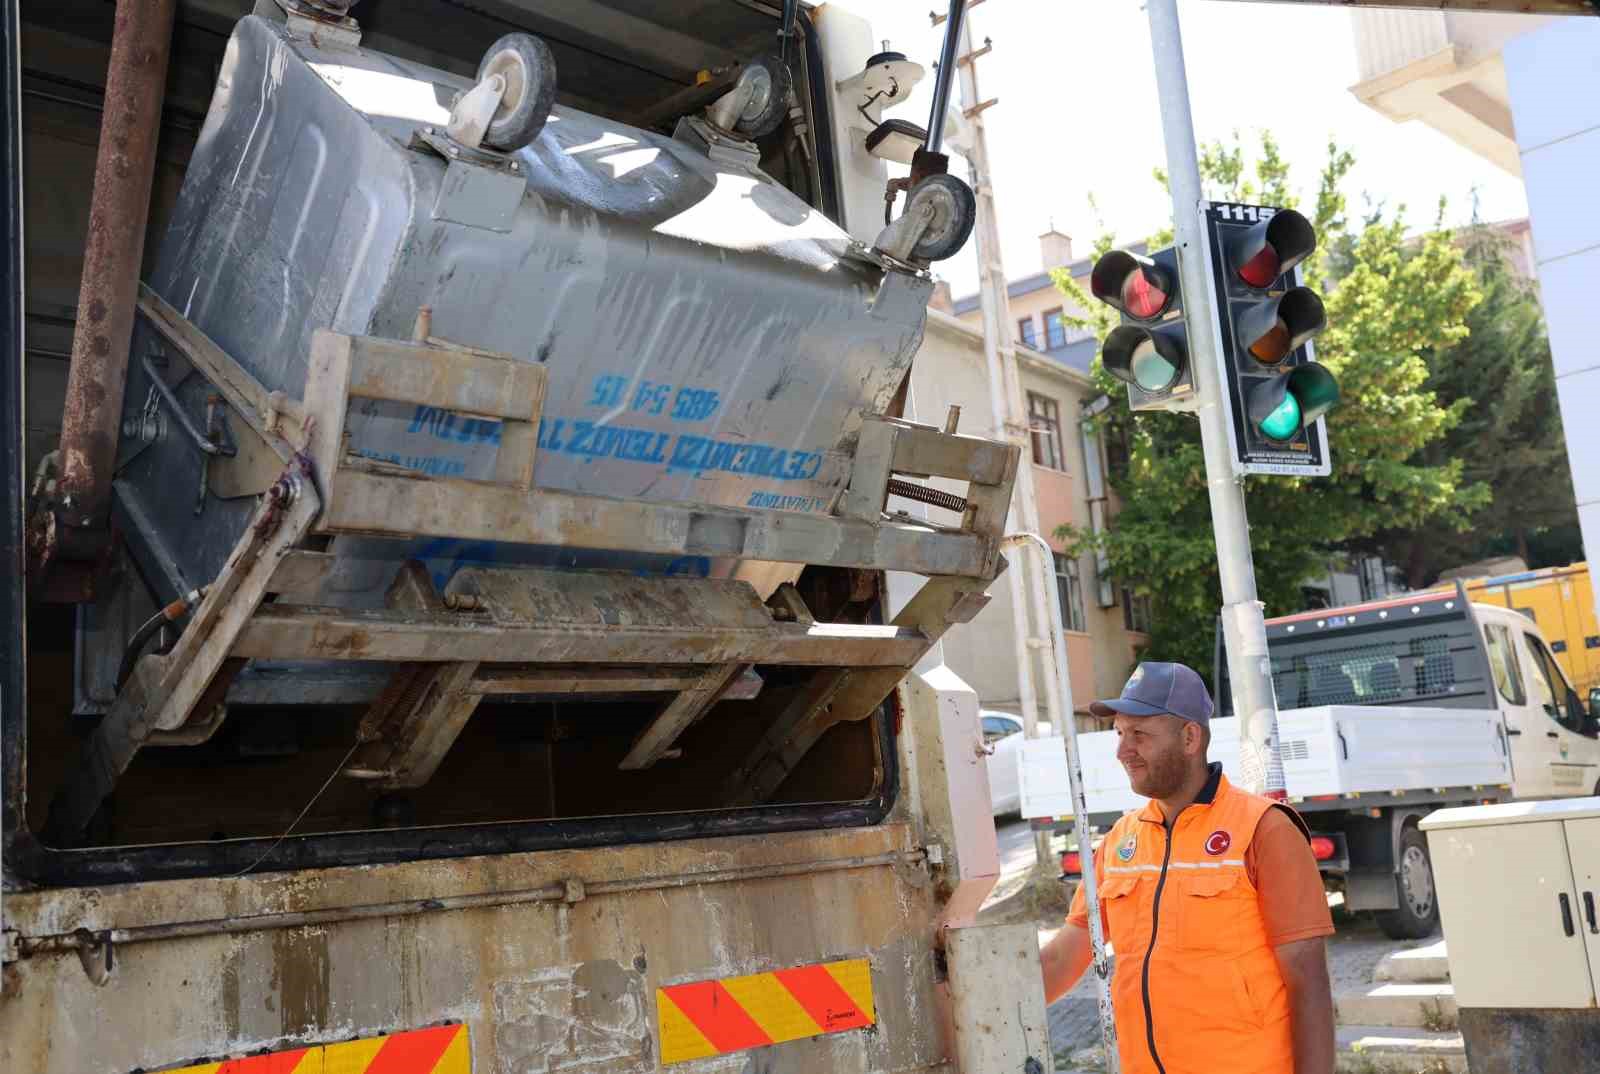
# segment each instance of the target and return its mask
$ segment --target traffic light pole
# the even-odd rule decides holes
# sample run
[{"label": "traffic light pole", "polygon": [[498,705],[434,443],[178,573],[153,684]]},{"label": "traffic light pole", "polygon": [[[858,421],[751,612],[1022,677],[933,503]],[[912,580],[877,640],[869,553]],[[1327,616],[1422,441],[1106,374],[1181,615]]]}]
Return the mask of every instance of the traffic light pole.
[{"label": "traffic light pole", "polygon": [[1190,328],[1189,337],[1223,604],[1222,618],[1234,712],[1240,717],[1241,772],[1247,789],[1280,799],[1286,796],[1277,729],[1277,713],[1261,602],[1257,598],[1242,479],[1233,472],[1221,373],[1215,303],[1206,299],[1212,288],[1206,253],[1207,243],[1199,207],[1203,197],[1176,0],[1147,0],[1159,102],[1164,136],[1182,291]]}]

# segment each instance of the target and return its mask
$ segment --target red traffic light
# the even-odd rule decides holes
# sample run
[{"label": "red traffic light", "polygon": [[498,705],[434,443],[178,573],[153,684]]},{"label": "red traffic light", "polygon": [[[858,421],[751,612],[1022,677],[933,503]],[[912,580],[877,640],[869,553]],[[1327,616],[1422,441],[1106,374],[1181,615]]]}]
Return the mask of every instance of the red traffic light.
[{"label": "red traffic light", "polygon": [[1310,843],[1316,861],[1326,861],[1331,859],[1335,856],[1337,848],[1333,839],[1318,835],[1312,837]]},{"label": "red traffic light", "polygon": [[1082,871],[1082,861],[1080,853],[1075,850],[1064,852],[1061,861],[1062,873],[1069,875],[1079,875]]},{"label": "red traffic light", "polygon": [[1246,231],[1230,244],[1229,263],[1237,278],[1248,286],[1259,290],[1269,288],[1273,282],[1303,261],[1316,248],[1316,235],[1313,227],[1303,215],[1293,210],[1281,209]]},{"label": "red traffic light", "polygon": [[1122,250],[1113,250],[1101,257],[1091,272],[1091,292],[1095,297],[1135,320],[1147,321],[1156,319],[1171,306],[1174,285],[1163,268],[1148,258]]},{"label": "red traffic light", "polygon": [[1166,307],[1170,300],[1170,296],[1151,282],[1150,278],[1142,271],[1133,271],[1126,276],[1121,289],[1123,304],[1129,315],[1139,319],[1151,319],[1159,315]]},{"label": "red traffic light", "polygon": [[1237,269],[1238,276],[1252,287],[1265,290],[1281,273],[1281,261],[1276,250],[1269,244],[1264,244],[1256,255]]}]

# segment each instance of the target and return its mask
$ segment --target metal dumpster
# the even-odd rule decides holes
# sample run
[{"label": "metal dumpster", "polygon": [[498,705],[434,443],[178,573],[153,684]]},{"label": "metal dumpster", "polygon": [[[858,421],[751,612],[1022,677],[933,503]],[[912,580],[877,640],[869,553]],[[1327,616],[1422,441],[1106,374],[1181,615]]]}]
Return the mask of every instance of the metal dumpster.
[{"label": "metal dumpster", "polygon": [[[471,84],[458,76],[385,55],[293,38],[282,25],[251,16],[237,25],[152,283],[153,289],[273,392],[304,393],[313,333],[328,328],[352,335],[410,339],[421,307],[431,309],[431,336],[541,365],[548,372],[534,485],[633,499],[825,513],[841,494],[862,413],[883,414],[920,343],[929,280],[852,257],[848,235],[748,162],[560,106],[533,144],[511,155],[512,171],[448,160],[415,136],[445,124],[452,96]],[[173,490],[199,487],[201,455],[180,436],[126,437],[117,492],[154,574],[180,593],[216,575],[250,514],[249,500],[197,503]],[[348,419],[348,447],[356,454],[437,476],[482,479],[493,475],[501,423],[415,404],[363,399]],[[381,594],[406,554],[441,559],[437,550],[360,550],[387,565],[341,579],[338,603]],[[140,332],[127,399],[127,426],[137,433],[154,402],[142,359],[151,339]],[[192,376],[175,385],[178,399],[199,424],[212,389]],[[188,371],[158,358],[149,364],[171,380]],[[504,548],[478,548],[474,561],[517,556]]]},{"label": "metal dumpster", "polygon": [[[948,626],[975,614],[995,573],[1018,449],[889,416],[921,337],[931,280],[925,269],[860,244],[762,172],[756,145],[685,117],[672,139],[559,106],[524,148],[487,154],[442,136],[468,80],[357,47],[351,39],[248,16],[235,29],[152,283],[141,289],[112,509],[129,561],[80,618],[77,711],[101,714],[72,780],[52,805],[51,836],[75,840],[140,748],[207,744],[233,705],[369,705],[342,775],[400,789],[425,785],[481,699],[614,691],[594,669],[627,667],[632,692],[676,695],[643,725],[617,767],[649,769],[722,697],[753,697],[762,667],[815,668],[800,695],[762,714],[771,725],[729,774],[722,802],[763,802],[831,725],[865,719]],[[890,624],[819,623],[792,584],[802,566],[915,572],[931,579]],[[937,522],[885,513],[890,492],[940,509]],[[958,491],[923,487],[905,478],[949,478]]]}]

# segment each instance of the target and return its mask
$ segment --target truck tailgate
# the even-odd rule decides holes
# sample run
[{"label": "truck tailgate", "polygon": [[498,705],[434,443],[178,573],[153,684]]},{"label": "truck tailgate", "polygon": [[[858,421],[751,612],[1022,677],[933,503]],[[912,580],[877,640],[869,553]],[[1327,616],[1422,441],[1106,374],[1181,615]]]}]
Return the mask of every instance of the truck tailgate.
[{"label": "truck tailgate", "polygon": [[[7,926],[34,955],[6,965],[5,1002],[0,1003],[0,1069],[35,1074],[118,1074],[210,1064],[228,1056],[328,1052],[327,1061],[432,1043],[469,1054],[471,1071],[635,1074],[744,1069],[750,1054],[731,1054],[764,1044],[761,1070],[872,1074],[942,1067],[946,1054],[934,1010],[934,887],[904,824],[868,828],[530,854],[7,895]],[[117,969],[105,987],[95,986],[72,942],[111,929]],[[439,1037],[400,1036],[435,1027]]]}]

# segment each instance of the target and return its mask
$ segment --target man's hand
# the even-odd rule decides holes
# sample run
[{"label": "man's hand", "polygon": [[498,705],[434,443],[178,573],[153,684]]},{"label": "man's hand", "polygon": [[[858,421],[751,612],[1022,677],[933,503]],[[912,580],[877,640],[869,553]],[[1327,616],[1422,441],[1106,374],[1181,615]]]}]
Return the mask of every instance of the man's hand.
[{"label": "man's hand", "polygon": [[1092,961],[1092,947],[1088,931],[1085,927],[1068,924],[1055,934],[1041,951],[1041,965],[1045,996],[1047,1005],[1060,998],[1076,984]]},{"label": "man's hand", "polygon": [[[1333,1074],[1335,1052],[1334,1015],[1324,938],[1316,937],[1275,946],[1274,953],[1289,996],[1295,1064],[1293,1074]],[[1046,971],[1047,992],[1049,978]]]}]

